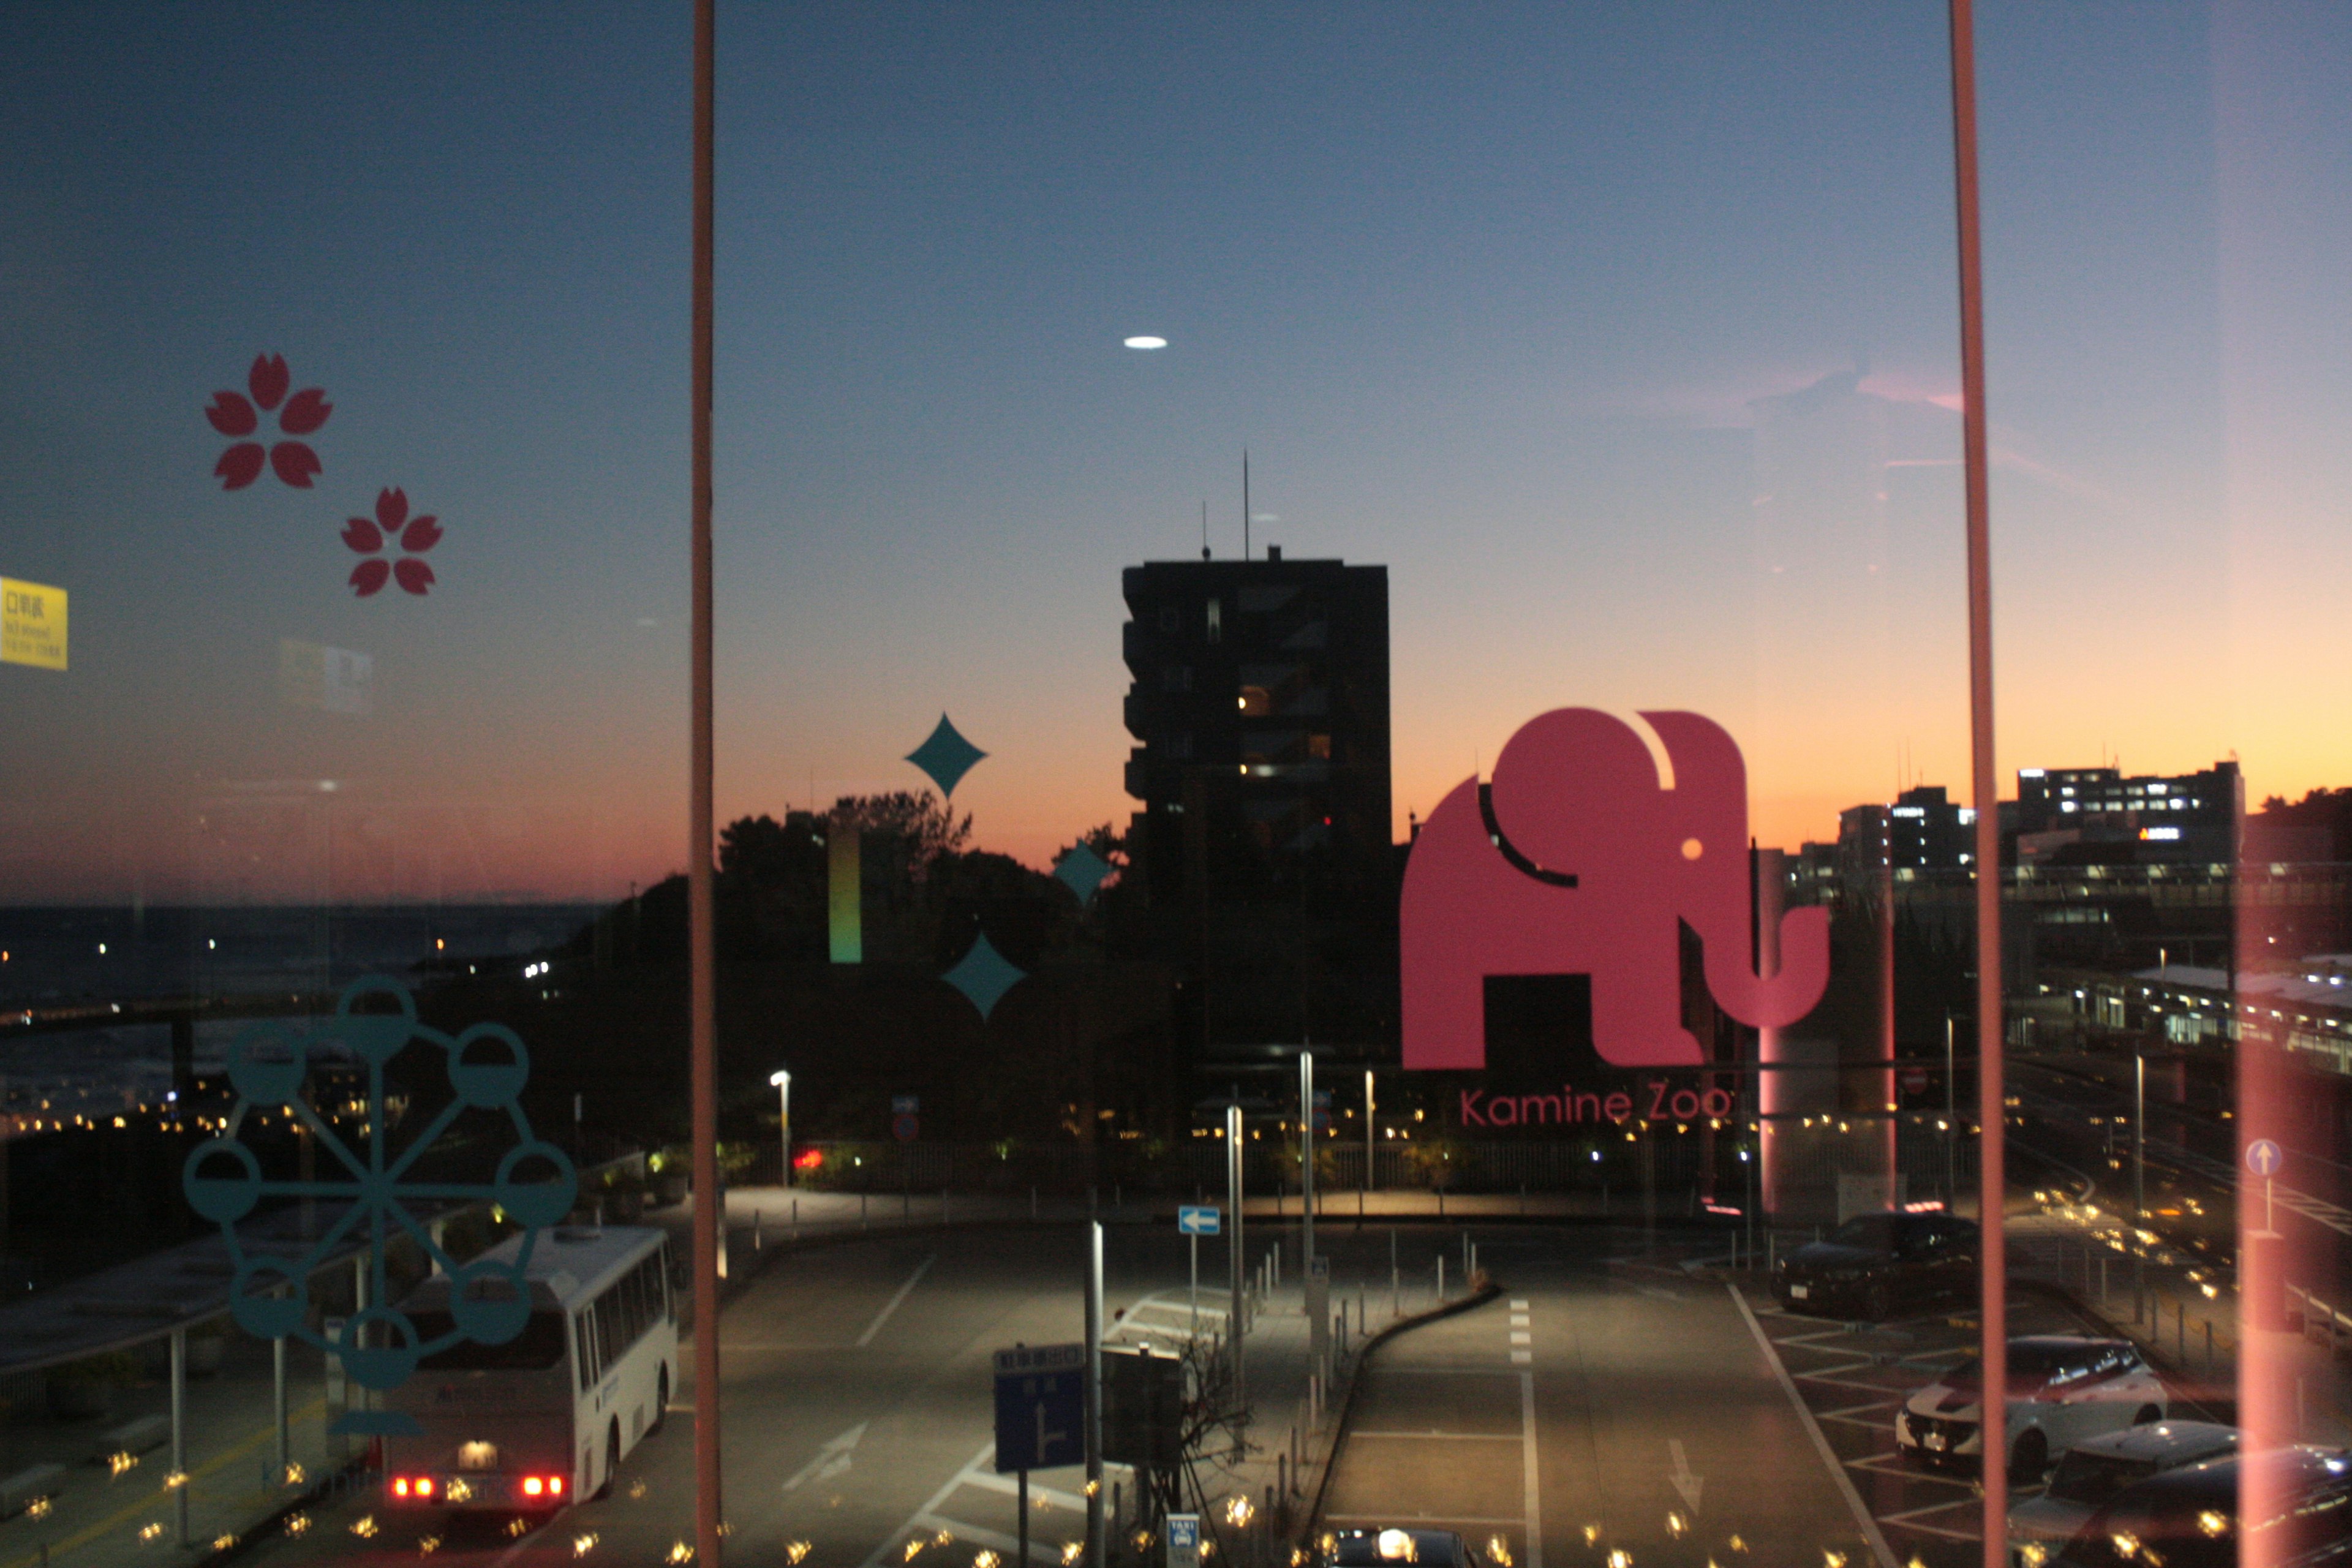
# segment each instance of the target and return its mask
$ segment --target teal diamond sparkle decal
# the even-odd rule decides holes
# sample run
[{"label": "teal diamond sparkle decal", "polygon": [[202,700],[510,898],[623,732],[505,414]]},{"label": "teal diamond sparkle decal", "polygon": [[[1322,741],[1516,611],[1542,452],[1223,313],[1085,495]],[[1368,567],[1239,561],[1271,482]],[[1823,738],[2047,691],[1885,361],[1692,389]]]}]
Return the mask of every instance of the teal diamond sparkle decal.
[{"label": "teal diamond sparkle decal", "polygon": [[984,1022],[1005,993],[1027,975],[994,950],[983,932],[977,935],[965,957],[941,977],[978,1006]]},{"label": "teal diamond sparkle decal", "polygon": [[1072,890],[1083,906],[1088,902],[1115,868],[1087,845],[1080,844],[1068,850],[1055,865],[1054,875]]},{"label": "teal diamond sparkle decal", "polygon": [[917,765],[940,787],[943,796],[950,795],[957,783],[987,753],[975,747],[958,731],[943,712],[937,726],[925,742],[904,759]]}]

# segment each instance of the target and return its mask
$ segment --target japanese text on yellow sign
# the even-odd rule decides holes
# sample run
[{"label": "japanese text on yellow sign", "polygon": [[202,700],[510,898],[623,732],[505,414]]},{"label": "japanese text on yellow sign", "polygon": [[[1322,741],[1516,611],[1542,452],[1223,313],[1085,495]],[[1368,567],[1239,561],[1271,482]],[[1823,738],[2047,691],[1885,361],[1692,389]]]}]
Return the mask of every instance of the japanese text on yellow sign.
[{"label": "japanese text on yellow sign", "polygon": [[59,670],[68,668],[68,595],[61,588],[0,576],[0,661]]}]

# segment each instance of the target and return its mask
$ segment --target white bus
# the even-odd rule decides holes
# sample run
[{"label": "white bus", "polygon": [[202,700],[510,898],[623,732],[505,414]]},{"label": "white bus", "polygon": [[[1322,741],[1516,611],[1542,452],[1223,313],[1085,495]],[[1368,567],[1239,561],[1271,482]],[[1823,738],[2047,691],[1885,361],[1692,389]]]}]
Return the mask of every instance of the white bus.
[{"label": "white bus", "polygon": [[[386,1407],[414,1416],[423,1435],[384,1439],[385,1502],[394,1508],[553,1512],[583,1494],[604,1495],[626,1453],[662,1424],[674,1382],[678,1340],[666,1233],[656,1227],[551,1228],[541,1232],[526,1269],[530,1312],[520,1335],[495,1346],[464,1340],[423,1359],[408,1382],[383,1396]],[[436,1275],[400,1304],[425,1344],[450,1333],[449,1278]],[[487,1251],[482,1259],[513,1263],[520,1255],[520,1236]]]}]

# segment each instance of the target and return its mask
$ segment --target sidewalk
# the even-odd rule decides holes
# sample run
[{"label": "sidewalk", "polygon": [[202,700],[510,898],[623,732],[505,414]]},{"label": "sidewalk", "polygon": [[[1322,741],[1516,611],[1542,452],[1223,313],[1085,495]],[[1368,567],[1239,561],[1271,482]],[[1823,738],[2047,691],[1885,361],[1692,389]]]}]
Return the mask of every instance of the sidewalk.
[{"label": "sidewalk", "polygon": [[167,1441],[127,1456],[106,1436],[144,1420],[150,1439],[169,1414],[169,1384],[151,1376],[120,1392],[107,1415],[63,1420],[34,1408],[13,1408],[0,1426],[0,1484],[17,1477],[45,1477],[26,1490],[47,1499],[44,1508],[28,1496],[6,1500],[15,1516],[0,1522],[0,1568],[110,1564],[182,1545],[181,1558],[214,1549],[302,1499],[328,1479],[340,1456],[331,1456],[321,1358],[305,1346],[289,1357],[289,1472],[278,1465],[271,1349],[238,1334],[229,1338],[220,1370],[188,1382],[186,1421],[187,1477],[184,1487],[174,1486]]}]

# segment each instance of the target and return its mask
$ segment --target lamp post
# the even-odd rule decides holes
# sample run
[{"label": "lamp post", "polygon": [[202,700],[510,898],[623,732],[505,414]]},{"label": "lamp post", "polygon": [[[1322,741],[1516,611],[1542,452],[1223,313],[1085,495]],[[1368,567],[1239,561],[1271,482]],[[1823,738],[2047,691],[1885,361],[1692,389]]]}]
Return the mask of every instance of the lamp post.
[{"label": "lamp post", "polygon": [[770,1083],[780,1090],[780,1140],[782,1158],[780,1184],[788,1188],[792,1184],[792,1164],[790,1148],[789,1097],[792,1074],[786,1069],[780,1069],[771,1075]]}]

